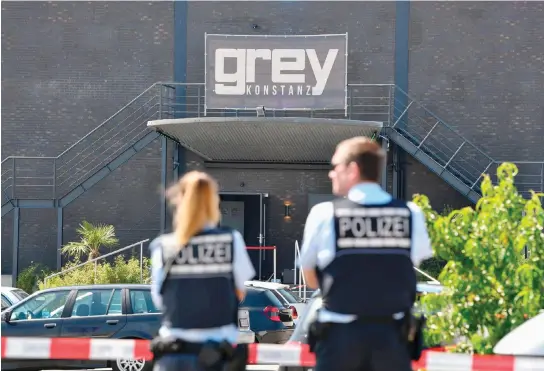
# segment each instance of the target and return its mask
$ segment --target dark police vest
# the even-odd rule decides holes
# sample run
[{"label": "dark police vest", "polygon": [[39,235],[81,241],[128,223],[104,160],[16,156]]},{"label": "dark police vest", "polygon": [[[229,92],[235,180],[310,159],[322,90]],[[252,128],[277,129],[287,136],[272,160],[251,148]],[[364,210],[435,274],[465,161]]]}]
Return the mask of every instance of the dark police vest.
[{"label": "dark police vest", "polygon": [[333,200],[336,241],[336,252],[334,260],[318,274],[323,296],[324,307],[333,312],[363,316],[387,316],[410,310],[415,300],[416,290],[416,278],[411,257],[412,218],[410,210],[405,202],[395,199],[386,204],[374,205],[361,205],[347,199]]},{"label": "dark police vest", "polygon": [[[162,321],[163,325],[170,328],[193,329],[202,329],[218,327],[231,324],[237,325],[238,300],[236,296],[233,272],[233,260],[234,250],[232,229],[218,228],[200,233],[191,239],[187,245],[180,252],[176,254],[162,287],[163,316]],[[173,255],[169,256],[167,250],[163,246],[163,261],[166,265]]]}]

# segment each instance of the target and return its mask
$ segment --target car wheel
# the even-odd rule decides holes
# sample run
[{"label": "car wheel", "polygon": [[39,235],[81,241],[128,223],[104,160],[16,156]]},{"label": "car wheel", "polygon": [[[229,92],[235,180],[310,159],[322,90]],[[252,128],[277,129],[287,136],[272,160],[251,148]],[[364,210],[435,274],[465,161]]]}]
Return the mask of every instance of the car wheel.
[{"label": "car wheel", "polygon": [[151,366],[150,363],[142,359],[118,359],[113,361],[111,365],[113,371],[149,371]]}]

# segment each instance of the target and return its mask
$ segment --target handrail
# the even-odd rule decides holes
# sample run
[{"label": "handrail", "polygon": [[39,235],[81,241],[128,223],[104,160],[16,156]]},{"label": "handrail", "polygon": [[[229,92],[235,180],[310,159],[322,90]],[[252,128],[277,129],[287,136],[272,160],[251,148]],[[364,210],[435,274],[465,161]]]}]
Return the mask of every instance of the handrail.
[{"label": "handrail", "polygon": [[397,86],[394,87],[401,92],[408,98],[413,102],[415,102],[421,106],[431,115],[436,119],[445,127],[451,131],[456,134],[464,141],[472,146],[479,152],[491,161],[495,162],[495,160],[490,156],[484,152],[477,146],[465,137],[455,129],[446,123],[430,110],[421,104],[410,95],[403,90]]},{"label": "handrail", "polygon": [[440,284],[440,281],[439,281],[425,272],[414,266],[414,269],[419,273],[430,279],[433,282]]},{"label": "handrail", "polygon": [[59,157],[43,156],[8,156],[0,163],[2,163],[9,159],[56,159]]},{"label": "handrail", "polygon": [[122,248],[106,254],[77,265],[66,270],[61,271],[45,277],[44,280],[44,285],[47,289],[47,283],[49,279],[62,274],[69,272],[82,266],[99,260],[118,253],[134,247],[140,245],[141,254],[140,257],[140,270],[141,268],[140,277],[141,281],[143,277],[142,271],[143,267],[143,244],[149,241],[149,239],[145,239],[128,246]]},{"label": "handrail", "polygon": [[6,160],[14,158],[25,158],[58,159],[84,140],[97,130],[102,127],[118,115],[125,109],[132,104],[157,85],[157,83],[150,86],[141,93],[136,97],[126,104],[111,116],[104,121],[99,125],[85,135],[57,156],[55,157],[34,157],[14,156],[10,156],[4,159],[0,164],[4,163]]},{"label": "handrail", "polygon": [[[302,273],[302,269],[297,267],[297,255],[298,257],[298,261],[300,261],[300,249],[299,244],[297,239],[295,242],[295,261],[294,278],[294,282],[296,286],[297,284],[297,268],[298,270],[298,279],[299,297],[302,297],[305,302],[306,300],[307,292],[307,288],[305,278],[303,274]],[[302,295],[302,286],[304,286],[304,295]]]},{"label": "handrail", "polygon": [[[9,156],[0,162],[4,166],[11,168],[2,175],[2,185],[14,182],[14,178],[3,181],[10,171],[19,174],[27,164],[16,160],[22,159],[36,160],[43,160],[51,162],[54,182],[53,199],[64,191],[69,182],[78,181],[91,174],[96,167],[105,165],[100,161],[106,161],[107,157],[102,156],[107,152],[100,153],[94,145],[99,142],[94,135],[103,137],[114,130],[118,130],[110,140],[115,141],[115,146],[108,145],[107,151],[111,152],[117,147],[121,148],[122,144],[117,146],[119,139],[124,140],[118,121],[124,123],[139,115],[143,108],[144,112],[142,115],[148,114],[157,104],[152,105],[148,108],[148,104],[159,96],[159,118],[161,112],[170,114],[179,110],[187,109],[188,104],[180,108],[168,102],[165,106],[161,99],[166,92],[165,100],[173,99],[170,92],[166,90],[181,87],[185,92],[174,94],[182,94],[186,97],[196,98],[190,105],[197,107],[182,111],[186,114],[201,116],[201,105],[205,83],[183,83],[158,81],[154,83],[100,124],[55,157],[23,156]],[[503,162],[492,157],[485,152],[444,121],[405,91],[392,83],[382,84],[354,83],[345,84],[351,92],[348,98],[350,102],[349,118],[360,118],[364,115],[379,115],[390,124],[395,111],[401,109],[396,103],[402,97],[407,100],[406,105],[416,103],[412,106],[425,111],[426,116],[435,118],[437,129],[444,128],[440,133],[432,136],[427,135],[419,145],[438,142],[440,136],[446,137],[448,143],[455,144],[454,147],[458,147],[456,152],[452,158],[449,152],[453,151],[444,144],[439,148],[434,144],[425,152],[432,151],[448,167],[456,171],[458,179],[474,188],[479,179],[486,159],[489,163],[484,172],[489,168],[495,169],[495,164]],[[378,99],[388,100],[387,104],[356,104],[350,100],[350,99]],[[66,169],[70,170],[87,158],[92,158],[92,164],[85,165],[74,174],[65,175]],[[427,126],[422,124],[406,132],[413,140],[419,139],[417,130],[428,130]],[[544,162],[534,161],[513,161],[506,159],[506,161],[522,164],[544,165]],[[137,109],[135,104],[151,94],[154,98]],[[46,187],[52,187],[48,184],[39,184],[40,190],[36,190],[48,195]],[[467,150],[477,155],[472,159],[473,163],[466,163],[470,156],[466,154]],[[80,150],[76,146],[82,144],[86,140],[93,143]],[[24,183],[24,179],[20,179],[16,187],[24,187],[28,185],[18,185]],[[99,129],[110,129],[104,136]],[[368,87],[373,94],[366,95]],[[198,89],[197,93],[189,94],[194,89]],[[520,172],[532,172],[527,165],[528,171],[520,170]],[[26,192],[16,195],[21,196],[26,197]],[[125,119],[123,112],[125,111],[129,114]],[[544,189],[544,180],[539,183]],[[9,160],[13,160],[13,164],[5,163]],[[462,142],[460,148],[456,142]],[[106,144],[102,144],[97,148],[102,148]],[[375,107],[390,107],[385,109]],[[330,114],[337,116],[338,112]]]},{"label": "handrail", "polygon": [[348,88],[350,86],[390,86],[392,87],[396,85],[391,83],[387,84],[377,84],[359,83],[349,83],[347,84]]}]

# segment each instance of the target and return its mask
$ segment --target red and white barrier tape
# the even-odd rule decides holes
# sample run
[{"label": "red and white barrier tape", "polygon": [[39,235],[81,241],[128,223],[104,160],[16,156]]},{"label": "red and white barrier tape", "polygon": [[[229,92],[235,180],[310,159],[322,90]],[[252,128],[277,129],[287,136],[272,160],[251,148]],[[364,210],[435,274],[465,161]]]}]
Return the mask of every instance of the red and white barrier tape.
[{"label": "red and white barrier tape", "polygon": [[[74,338],[1,337],[1,359],[47,359],[80,360],[114,360],[119,358],[152,360],[152,355],[149,350],[149,340],[118,339]],[[445,353],[441,352],[427,351],[422,355],[421,359],[413,364],[414,370],[421,369],[428,371],[544,371],[544,357],[520,357],[493,355],[474,355]],[[278,364],[286,366],[301,366],[310,367],[315,365],[315,354],[308,352],[308,345],[294,344],[277,345],[273,344],[249,344],[248,364]]]}]

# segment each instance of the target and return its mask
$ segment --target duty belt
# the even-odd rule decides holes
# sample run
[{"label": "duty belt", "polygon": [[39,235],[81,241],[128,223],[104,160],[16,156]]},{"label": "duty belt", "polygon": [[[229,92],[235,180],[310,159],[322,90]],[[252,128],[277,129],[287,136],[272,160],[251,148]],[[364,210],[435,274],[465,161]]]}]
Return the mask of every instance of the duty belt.
[{"label": "duty belt", "polygon": [[229,370],[245,370],[248,349],[246,344],[240,344],[234,347],[228,341],[216,342],[211,341],[203,343],[192,343],[177,339],[166,339],[158,337],[151,341],[151,351],[154,356],[154,361],[156,361],[161,357],[168,354],[191,354],[197,356],[200,364],[205,367],[214,367],[221,363],[226,361],[230,362],[230,366]]},{"label": "duty belt", "polygon": [[399,319],[394,319],[393,315],[383,316],[375,316],[361,315],[357,315],[357,317],[355,321],[354,320],[355,323],[366,324],[382,324],[395,323],[399,323],[406,319],[407,318],[407,314],[405,312],[405,316]]}]

